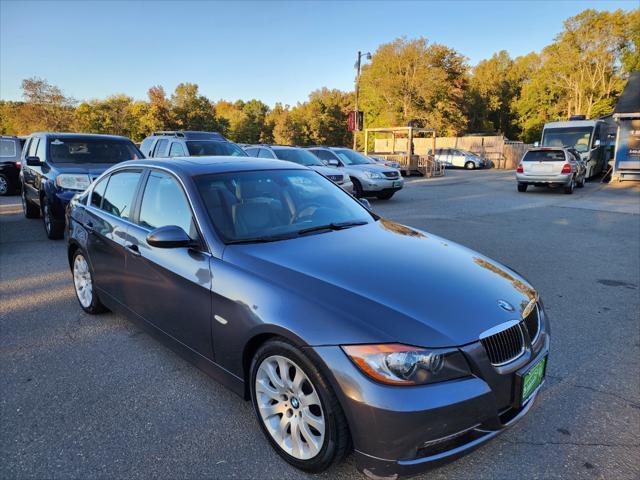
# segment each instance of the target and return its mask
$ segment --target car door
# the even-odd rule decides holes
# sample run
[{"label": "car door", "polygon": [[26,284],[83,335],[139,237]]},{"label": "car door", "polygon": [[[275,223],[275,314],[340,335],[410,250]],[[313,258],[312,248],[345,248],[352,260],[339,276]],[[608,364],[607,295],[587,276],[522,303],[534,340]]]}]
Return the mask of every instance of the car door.
[{"label": "car door", "polygon": [[[210,256],[202,242],[189,201],[180,182],[168,172],[153,169],[148,171],[136,214],[135,225],[131,225],[128,232],[129,242],[127,249],[127,270],[128,284],[126,303],[135,313],[167,334],[206,357],[212,358],[211,327],[211,277],[209,265]],[[188,233],[190,237],[201,242],[203,248],[157,248],[148,244],[146,238],[153,229],[176,224]]]},{"label": "car door", "polygon": [[46,141],[37,137],[31,137],[24,151],[24,156],[22,164],[22,173],[24,185],[24,194],[31,202],[40,205],[38,190],[36,186],[36,180],[41,172],[41,166],[35,166],[27,165],[27,158],[37,156],[37,149],[40,141]]},{"label": "car door", "polygon": [[94,273],[94,281],[97,288],[119,302],[124,302],[124,292],[126,288],[125,275],[125,251],[127,232],[131,217],[133,204],[138,186],[142,177],[142,169],[123,169],[115,172],[109,176],[103,178],[94,186],[87,204],[84,227],[87,231],[87,246],[88,254]]},{"label": "car door", "polygon": [[455,166],[456,167],[464,167],[465,165],[465,157],[464,153],[459,150],[455,149],[451,149],[453,150],[450,150],[451,154],[451,165]]}]

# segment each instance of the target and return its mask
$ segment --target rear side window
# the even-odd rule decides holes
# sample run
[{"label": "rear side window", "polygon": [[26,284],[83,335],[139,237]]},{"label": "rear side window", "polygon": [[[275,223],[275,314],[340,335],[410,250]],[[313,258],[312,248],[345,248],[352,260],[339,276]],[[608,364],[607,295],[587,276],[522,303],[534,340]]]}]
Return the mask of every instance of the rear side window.
[{"label": "rear side window", "polygon": [[147,229],[155,229],[164,226],[174,225],[182,228],[192,238],[196,237],[190,206],[181,187],[173,177],[153,170],[149,175],[144,192],[140,209],[139,224]]},{"label": "rear side window", "polygon": [[248,148],[244,151],[250,156],[256,156],[257,154],[258,149],[256,148]]},{"label": "rear side window", "polygon": [[108,181],[102,204],[102,210],[124,219],[129,219],[136,189],[141,173],[136,171],[124,171],[118,172],[111,175]]},{"label": "rear side window", "polygon": [[166,152],[168,144],[168,140],[166,139],[162,139],[157,142],[153,155],[153,157],[162,157],[166,155]]},{"label": "rear side window", "polygon": [[0,157],[16,157],[18,152],[17,153],[16,141],[12,139],[0,139]]},{"label": "rear side window", "polygon": [[536,161],[540,162],[553,161],[565,161],[565,156],[564,151],[559,150],[557,151],[554,150],[550,151],[530,151],[525,154],[523,161]]},{"label": "rear side window", "polygon": [[91,197],[91,205],[97,208],[101,208],[102,199],[104,195],[105,190],[108,180],[108,176],[103,179],[99,181],[96,185],[93,190]]},{"label": "rear side window", "polygon": [[140,148],[145,157],[150,157],[154,139],[153,137],[146,137],[141,144]]}]

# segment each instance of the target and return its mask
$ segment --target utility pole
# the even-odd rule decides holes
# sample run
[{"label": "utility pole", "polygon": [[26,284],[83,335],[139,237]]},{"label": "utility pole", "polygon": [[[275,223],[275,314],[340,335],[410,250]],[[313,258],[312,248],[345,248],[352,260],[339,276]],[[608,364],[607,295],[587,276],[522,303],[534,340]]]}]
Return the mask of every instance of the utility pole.
[{"label": "utility pole", "polygon": [[359,123],[359,81],[361,65],[361,58],[364,57],[368,60],[371,60],[371,53],[368,52],[363,54],[360,50],[357,53],[357,59],[355,65],[356,72],[355,87],[355,128],[353,132],[353,149],[356,150],[357,148],[357,135],[359,130],[361,126]]}]

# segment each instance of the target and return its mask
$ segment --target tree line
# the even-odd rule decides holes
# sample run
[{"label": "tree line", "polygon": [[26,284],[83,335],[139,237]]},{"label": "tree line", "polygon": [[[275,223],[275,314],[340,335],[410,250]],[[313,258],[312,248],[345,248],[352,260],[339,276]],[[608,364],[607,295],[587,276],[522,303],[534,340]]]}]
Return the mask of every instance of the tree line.
[{"label": "tree line", "polygon": [[[565,21],[563,30],[541,52],[513,58],[504,50],[470,68],[464,56],[452,48],[425,40],[400,38],[378,47],[369,63],[362,67],[359,107],[364,111],[365,127],[402,126],[407,124],[435,128],[440,136],[499,132],[511,139],[529,142],[538,138],[544,123],[583,114],[591,118],[611,113],[629,72],[640,69],[640,10],[601,12],[589,9]],[[325,88],[311,92],[307,101],[291,106],[278,103],[272,108],[257,99],[214,102],[201,94],[197,84],[181,82],[169,96],[162,86],[150,87],[146,100],[136,100],[124,94],[113,95],[106,98],[79,102],[64,95],[62,89],[36,77],[22,81],[23,102],[0,101],[0,133],[22,135],[37,131],[71,131],[125,135],[138,142],[153,131],[181,129],[218,131],[233,141],[241,143],[260,143],[349,145],[352,137],[346,129],[347,114],[354,108],[354,93]]]}]

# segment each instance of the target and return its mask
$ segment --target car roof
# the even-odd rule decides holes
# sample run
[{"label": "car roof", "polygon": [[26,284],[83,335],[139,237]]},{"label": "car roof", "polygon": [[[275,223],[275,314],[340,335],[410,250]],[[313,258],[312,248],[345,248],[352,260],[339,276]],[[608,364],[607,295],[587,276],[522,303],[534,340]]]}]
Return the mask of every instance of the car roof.
[{"label": "car roof", "polygon": [[308,169],[305,167],[294,163],[268,159],[255,159],[251,157],[216,156],[200,156],[196,157],[178,157],[145,159],[135,160],[119,163],[117,167],[128,166],[140,166],[166,168],[174,172],[188,176],[243,171],[275,170]]},{"label": "car roof", "polygon": [[546,151],[563,150],[561,151],[569,150],[573,150],[573,148],[571,148],[560,146],[555,146],[553,147],[535,147],[528,150],[527,152],[536,151]]},{"label": "car roof", "polygon": [[124,140],[131,141],[131,139],[127,137],[122,136],[101,134],[79,133],[59,132],[35,132],[30,135],[33,136],[51,136],[67,138],[95,138]]},{"label": "car roof", "polygon": [[212,131],[202,131],[180,130],[174,131],[155,131],[146,138],[170,138],[186,140],[199,140],[222,141],[229,142],[223,135],[218,132]]},{"label": "car roof", "polygon": [[602,122],[602,120],[596,119],[592,119],[588,120],[575,120],[567,121],[549,122],[544,125],[544,129],[551,128],[561,128],[582,127],[589,126],[587,127],[595,126],[597,122]]}]

